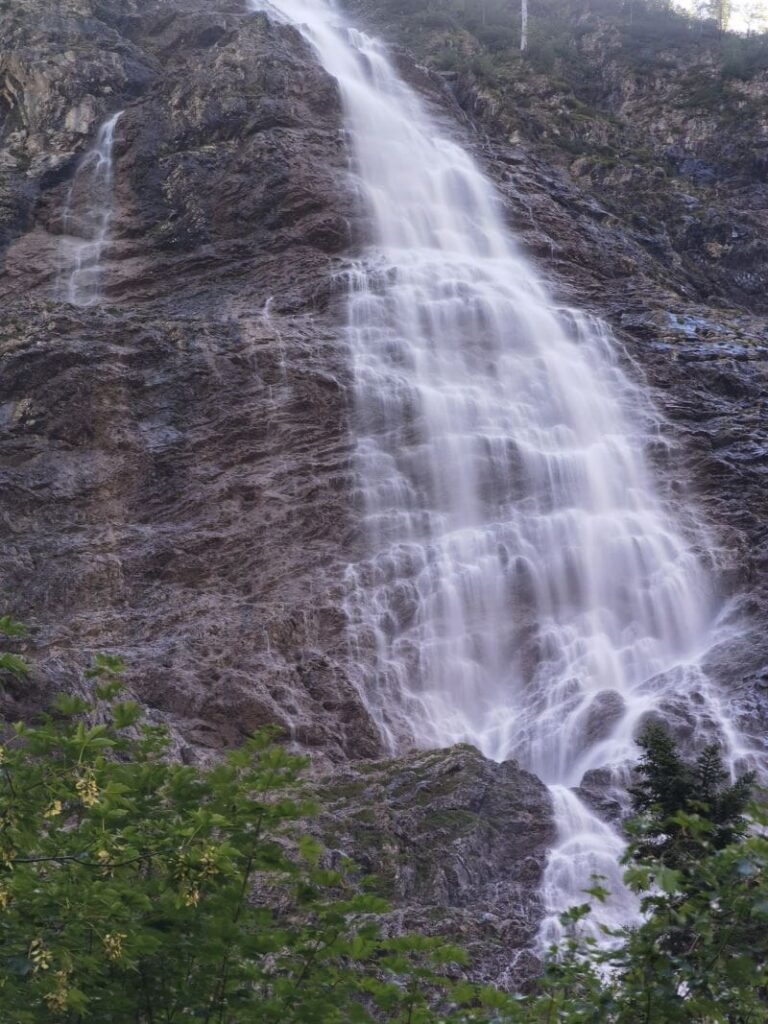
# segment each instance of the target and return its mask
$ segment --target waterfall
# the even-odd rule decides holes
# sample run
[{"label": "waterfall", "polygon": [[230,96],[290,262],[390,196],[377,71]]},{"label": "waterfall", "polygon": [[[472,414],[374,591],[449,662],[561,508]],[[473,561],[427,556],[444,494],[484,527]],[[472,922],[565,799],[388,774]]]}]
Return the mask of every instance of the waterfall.
[{"label": "waterfall", "polygon": [[114,180],[113,146],[116,127],[123,111],[115,114],[100,127],[95,143],[80,162],[68,193],[63,215],[63,234],[60,246],[60,263],[57,284],[57,296],[75,306],[97,305],[101,298],[102,271],[101,260],[109,240],[114,208],[113,184]]},{"label": "waterfall", "polygon": [[558,937],[558,912],[583,900],[593,874],[607,875],[615,894],[599,915],[610,924],[633,919],[637,906],[621,884],[621,838],[573,791],[586,777],[616,783],[637,754],[633,739],[645,715],[676,705],[695,727],[718,729],[722,717],[717,697],[698,664],[716,611],[714,588],[678,521],[655,487],[644,451],[662,426],[645,393],[624,373],[608,328],[596,318],[556,305],[537,273],[517,249],[493,186],[397,73],[384,45],[351,27],[330,0],[249,0],[250,4],[298,26],[342,91],[355,185],[369,212],[374,238],[349,275],[348,334],[354,362],[359,503],[367,528],[368,557],[349,568],[347,609],[366,702],[392,750],[470,742],[492,759],[516,758],[550,785],[559,836],[545,873],[543,941]]}]

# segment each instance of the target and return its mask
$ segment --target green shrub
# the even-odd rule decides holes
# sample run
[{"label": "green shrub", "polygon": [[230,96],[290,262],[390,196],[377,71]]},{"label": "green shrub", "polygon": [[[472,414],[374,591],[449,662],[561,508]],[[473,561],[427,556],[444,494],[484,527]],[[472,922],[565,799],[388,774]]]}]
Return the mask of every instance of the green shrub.
[{"label": "green shrub", "polygon": [[725,79],[732,78],[747,81],[768,69],[768,35],[746,37],[730,36],[723,40],[723,75]]},{"label": "green shrub", "polygon": [[520,35],[519,31],[509,26],[495,24],[479,28],[476,32],[476,36],[480,43],[492,53],[501,53],[505,51],[518,49],[520,44]]},{"label": "green shrub", "polygon": [[376,921],[386,905],[340,871],[321,867],[321,847],[298,825],[313,809],[295,790],[304,761],[288,755],[262,734],[209,769],[174,763],[165,730],[145,723],[135,702],[120,700],[119,661],[101,657],[94,668],[94,701],[62,696],[38,725],[17,725],[0,751],[0,956],[2,960],[0,1019],[11,1024],[91,1020],[100,1024],[251,1021],[277,1024],[367,1021],[382,1013],[390,1021],[427,1021],[427,996],[438,1001],[447,989],[438,969],[464,960],[461,952],[424,937],[381,939]]},{"label": "green shrub", "polygon": [[[643,753],[636,770],[637,781],[630,789],[637,827],[641,827],[633,852],[636,859],[655,859],[669,867],[680,867],[691,861],[696,864],[699,855],[711,849],[719,850],[744,838],[748,824],[745,813],[756,780],[753,772],[745,773],[731,783],[717,744],[705,747],[692,764],[685,761],[669,731],[659,723],[652,723],[645,729],[638,742]],[[693,845],[686,825],[691,814],[697,814],[710,825],[704,839],[695,836]]]}]

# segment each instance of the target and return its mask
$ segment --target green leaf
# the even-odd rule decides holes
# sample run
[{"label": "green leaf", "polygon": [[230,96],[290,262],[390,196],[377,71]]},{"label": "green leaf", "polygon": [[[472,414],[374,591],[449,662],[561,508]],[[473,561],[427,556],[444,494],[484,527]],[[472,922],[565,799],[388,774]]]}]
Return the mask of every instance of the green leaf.
[{"label": "green leaf", "polygon": [[92,709],[92,705],[81,697],[75,696],[70,694],[62,693],[55,697],[53,703],[53,708],[58,714],[69,717],[87,713]]},{"label": "green leaf", "polygon": [[12,638],[18,638],[25,637],[28,632],[28,628],[22,623],[14,621],[9,615],[0,617],[0,635]]},{"label": "green leaf", "polygon": [[603,903],[610,897],[611,891],[599,885],[594,885],[594,886],[581,890],[586,894],[591,896],[598,900],[598,902]]},{"label": "green leaf", "polygon": [[99,653],[94,656],[92,667],[86,671],[86,678],[95,679],[106,677],[115,677],[123,674],[126,666],[124,661],[120,656],[108,655]]},{"label": "green leaf", "polygon": [[668,868],[660,867],[654,871],[655,881],[658,887],[665,893],[670,894],[679,891],[682,876],[680,871],[675,870]]},{"label": "green leaf", "polygon": [[18,679],[22,679],[28,675],[30,670],[26,662],[19,656],[9,653],[0,653],[0,672],[6,672],[12,675]]},{"label": "green leaf", "polygon": [[118,730],[126,729],[133,725],[143,717],[143,713],[142,709],[138,703],[134,701],[128,701],[114,704],[111,709],[113,725]]}]

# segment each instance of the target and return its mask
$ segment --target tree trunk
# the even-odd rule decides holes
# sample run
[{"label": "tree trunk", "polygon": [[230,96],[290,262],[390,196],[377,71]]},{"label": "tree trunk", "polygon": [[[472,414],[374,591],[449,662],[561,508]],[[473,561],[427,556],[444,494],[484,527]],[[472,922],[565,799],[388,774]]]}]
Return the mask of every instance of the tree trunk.
[{"label": "tree trunk", "polygon": [[528,41],[528,0],[521,0],[521,36],[520,47],[522,53],[527,49]]}]

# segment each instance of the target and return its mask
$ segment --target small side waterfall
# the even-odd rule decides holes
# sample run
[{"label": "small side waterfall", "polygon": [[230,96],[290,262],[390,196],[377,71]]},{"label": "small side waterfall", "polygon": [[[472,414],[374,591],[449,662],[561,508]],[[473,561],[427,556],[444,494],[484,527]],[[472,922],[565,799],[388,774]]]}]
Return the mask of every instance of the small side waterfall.
[{"label": "small side waterfall", "polygon": [[94,146],[86,153],[80,163],[68,193],[63,216],[63,235],[60,246],[60,263],[57,284],[57,297],[76,306],[96,305],[101,299],[102,275],[102,257],[109,240],[114,208],[113,186],[114,182],[113,146],[116,127],[123,111],[115,114],[100,127]]},{"label": "small side waterfall", "polygon": [[544,941],[558,937],[558,913],[583,899],[594,873],[606,875],[615,895],[599,915],[613,926],[633,918],[638,908],[621,883],[621,838],[573,792],[591,771],[617,783],[636,752],[633,738],[645,715],[682,705],[693,726],[716,731],[724,725],[718,696],[698,665],[717,609],[713,587],[684,531],[655,488],[643,450],[661,425],[644,392],[627,377],[616,358],[614,341],[603,322],[574,310],[559,308],[510,236],[496,192],[468,154],[439,128],[416,93],[400,78],[383,45],[348,25],[331,0],[250,0],[250,5],[297,24],[341,89],[357,184],[370,212],[374,240],[350,275],[348,325],[357,389],[357,457],[360,507],[367,526],[369,557],[349,569],[348,613],[366,702],[392,749],[470,742],[494,759],[516,758],[550,785],[560,835],[546,872]]}]

